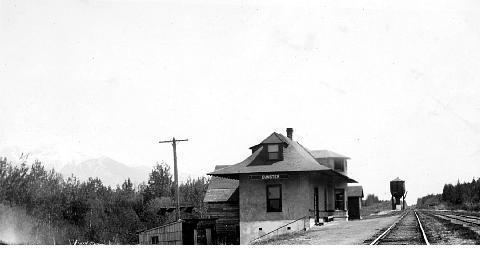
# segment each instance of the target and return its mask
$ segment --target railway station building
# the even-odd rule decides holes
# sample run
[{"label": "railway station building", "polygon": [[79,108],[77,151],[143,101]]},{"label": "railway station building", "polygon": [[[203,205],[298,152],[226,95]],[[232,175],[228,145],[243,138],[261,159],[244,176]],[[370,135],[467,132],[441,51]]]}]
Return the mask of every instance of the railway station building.
[{"label": "railway station building", "polygon": [[[328,150],[309,150],[293,139],[293,129],[289,128],[287,132],[287,136],[274,132],[259,143],[251,147],[251,155],[241,162],[229,166],[217,167],[215,171],[208,174],[216,178],[238,181],[239,244],[247,244],[272,232],[283,233],[307,229],[316,224],[322,224],[326,221],[335,220],[348,220],[347,191],[348,183],[358,183],[347,175],[347,157]],[[212,182],[206,194],[221,194],[221,191],[213,192],[218,186]]]}]

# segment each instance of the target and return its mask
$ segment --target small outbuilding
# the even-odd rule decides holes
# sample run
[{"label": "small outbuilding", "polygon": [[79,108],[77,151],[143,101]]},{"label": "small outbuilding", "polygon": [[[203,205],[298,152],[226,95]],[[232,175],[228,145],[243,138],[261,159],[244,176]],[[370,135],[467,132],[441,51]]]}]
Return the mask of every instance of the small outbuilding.
[{"label": "small outbuilding", "polygon": [[361,203],[363,196],[364,198],[363,190],[362,186],[348,186],[346,190],[348,207],[348,216],[349,220],[356,220],[361,219]]},{"label": "small outbuilding", "polygon": [[144,230],[138,232],[139,240],[139,244],[144,245],[206,245],[215,244],[216,242],[215,220],[209,219],[181,219],[181,220],[150,229]]},{"label": "small outbuilding", "polygon": [[[204,201],[207,207],[207,217],[211,219],[216,219],[215,223],[217,238],[216,240],[217,244],[235,245],[240,243],[240,229],[239,222],[240,224],[239,207],[239,180],[217,177],[212,177],[207,191],[205,195]],[[218,165],[214,168],[217,170],[227,167],[229,165]]]}]

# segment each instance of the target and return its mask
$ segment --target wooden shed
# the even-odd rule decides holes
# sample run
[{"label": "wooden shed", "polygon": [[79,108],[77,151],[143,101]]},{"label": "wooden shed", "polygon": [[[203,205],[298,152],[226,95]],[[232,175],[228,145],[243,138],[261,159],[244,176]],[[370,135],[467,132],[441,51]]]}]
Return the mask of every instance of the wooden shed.
[{"label": "wooden shed", "polygon": [[348,199],[348,216],[349,220],[352,220],[361,219],[361,201],[364,196],[363,194],[363,190],[362,186],[348,186],[346,192]]},{"label": "wooden shed", "polygon": [[182,219],[182,220],[170,223],[154,228],[141,231],[138,232],[139,240],[139,244],[146,245],[202,245],[215,244],[216,242],[215,220],[209,219]]},{"label": "wooden shed", "polygon": [[[216,220],[216,226],[217,244],[240,244],[239,218],[239,190],[238,188],[239,184],[238,180],[218,177],[212,177],[207,191],[204,200],[207,206],[207,217]],[[227,166],[226,165],[220,165],[215,167],[215,171]]]}]

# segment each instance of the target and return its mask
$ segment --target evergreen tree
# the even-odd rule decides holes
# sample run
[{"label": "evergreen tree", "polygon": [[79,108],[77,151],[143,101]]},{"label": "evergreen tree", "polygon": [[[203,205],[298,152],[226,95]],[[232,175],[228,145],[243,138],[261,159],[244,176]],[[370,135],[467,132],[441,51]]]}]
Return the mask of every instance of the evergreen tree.
[{"label": "evergreen tree", "polygon": [[[24,237],[31,237],[24,243],[47,244],[103,243],[135,244],[138,240],[136,232],[141,229],[158,226],[172,219],[174,214],[161,214],[162,207],[172,206],[175,193],[175,188],[169,166],[164,163],[155,165],[148,177],[147,183],[142,183],[136,188],[129,178],[114,189],[104,186],[99,178],[90,178],[84,182],[74,176],[70,176],[65,179],[53,169],[48,170],[37,160],[31,165],[27,165],[25,161],[19,164],[13,164],[5,158],[0,158],[0,209],[10,209],[17,212],[17,217],[22,219],[16,226],[15,230],[30,232]],[[182,202],[194,206],[196,216],[202,216],[204,208],[203,200],[208,184],[208,180],[204,178],[188,179],[185,184],[181,184],[180,189]]]}]

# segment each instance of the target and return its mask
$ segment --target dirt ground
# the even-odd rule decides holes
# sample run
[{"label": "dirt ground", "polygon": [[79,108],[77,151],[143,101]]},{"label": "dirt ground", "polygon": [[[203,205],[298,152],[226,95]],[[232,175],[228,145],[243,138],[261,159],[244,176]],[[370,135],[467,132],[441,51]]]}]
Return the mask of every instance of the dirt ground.
[{"label": "dirt ground", "polygon": [[420,212],[419,215],[425,230],[427,237],[429,241],[432,245],[471,245],[480,244],[479,235],[473,231],[461,225],[451,223],[451,220],[447,219],[428,213]]},{"label": "dirt ground", "polygon": [[392,224],[400,216],[397,214],[387,215],[380,217],[360,220],[348,221],[336,221],[328,223],[323,226],[315,226],[306,231],[276,238],[258,243],[264,245],[358,245],[362,244],[365,240],[369,239],[381,230],[386,228]]}]

